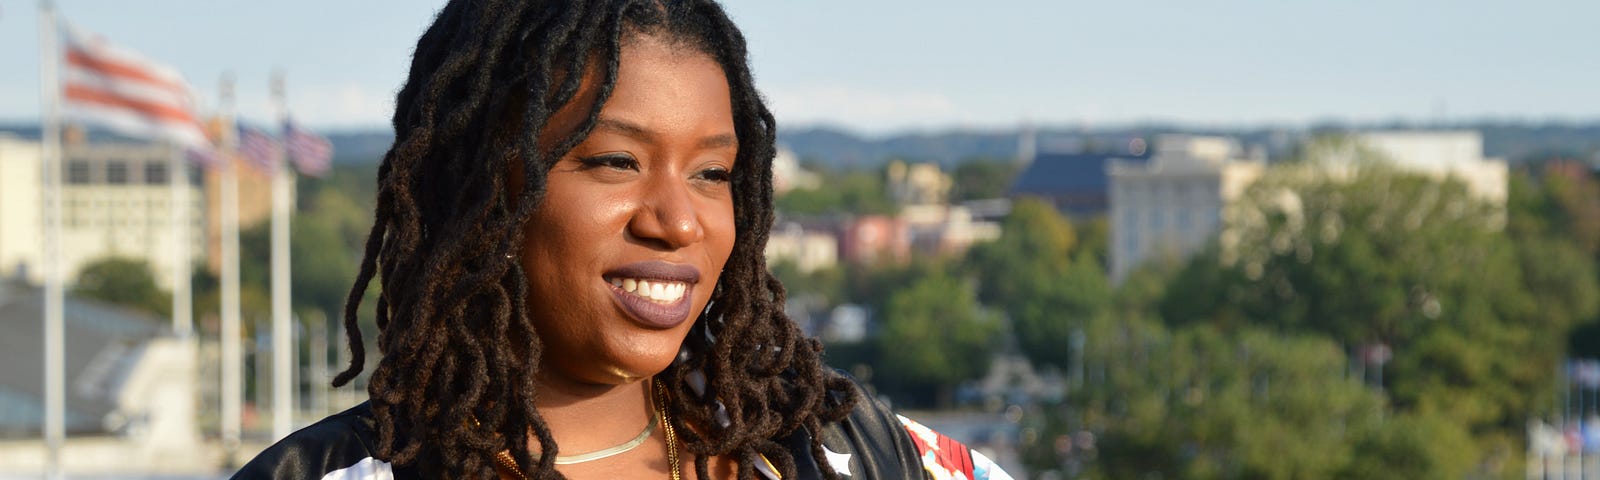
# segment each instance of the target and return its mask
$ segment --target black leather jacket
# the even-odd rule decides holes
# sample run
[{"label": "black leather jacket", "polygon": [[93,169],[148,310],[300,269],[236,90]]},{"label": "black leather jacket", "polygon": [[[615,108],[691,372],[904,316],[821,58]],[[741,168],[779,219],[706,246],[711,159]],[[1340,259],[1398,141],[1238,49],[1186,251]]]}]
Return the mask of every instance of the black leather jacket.
[{"label": "black leather jacket", "polygon": [[[326,418],[292,434],[262,452],[231,478],[238,479],[326,479],[330,473],[339,472],[333,479],[404,480],[420,478],[416,473],[374,458],[374,447],[377,436],[370,407],[365,403]],[[864,393],[855,409],[843,421],[825,424],[821,433],[823,444],[833,459],[848,457],[848,475],[841,478],[860,479],[921,479],[930,478],[920,463],[918,450],[896,415]],[[795,457],[799,479],[823,479],[810,448],[810,433],[802,429],[778,441]],[[844,467],[834,460],[835,468]]]}]

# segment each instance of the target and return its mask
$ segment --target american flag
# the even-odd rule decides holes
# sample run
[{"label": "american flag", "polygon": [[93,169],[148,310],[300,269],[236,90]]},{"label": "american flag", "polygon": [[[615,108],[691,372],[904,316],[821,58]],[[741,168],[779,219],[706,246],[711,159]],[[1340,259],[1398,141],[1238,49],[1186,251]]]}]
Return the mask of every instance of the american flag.
[{"label": "american flag", "polygon": [[238,151],[247,161],[251,165],[260,172],[270,174],[274,171],[275,164],[279,158],[279,147],[277,140],[262,130],[240,124],[238,128]]},{"label": "american flag", "polygon": [[285,140],[287,152],[299,172],[306,175],[320,177],[330,169],[333,150],[331,143],[325,138],[303,129],[298,128],[292,120],[285,122]]}]

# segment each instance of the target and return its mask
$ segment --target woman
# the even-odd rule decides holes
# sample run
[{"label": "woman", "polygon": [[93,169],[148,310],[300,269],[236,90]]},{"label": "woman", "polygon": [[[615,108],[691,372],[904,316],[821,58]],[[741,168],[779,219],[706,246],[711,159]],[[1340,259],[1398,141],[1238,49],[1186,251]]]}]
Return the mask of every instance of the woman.
[{"label": "woman", "polygon": [[862,398],[853,382],[823,366],[819,342],[804,337],[782,313],[784,290],[764,267],[763,248],[773,218],[770,163],[774,150],[774,122],[751,83],[742,35],[710,0],[566,2],[461,0],[447,5],[420,40],[393,121],[397,138],[380,168],[377,216],[345,314],[353,363],[333,381],[344,385],[361,371],[364,354],[355,311],[375,274],[382,283],[377,305],[381,360],[371,375],[369,402],[299,431],[265,451],[238,474],[238,478],[917,478],[954,463],[971,479],[987,460]]}]

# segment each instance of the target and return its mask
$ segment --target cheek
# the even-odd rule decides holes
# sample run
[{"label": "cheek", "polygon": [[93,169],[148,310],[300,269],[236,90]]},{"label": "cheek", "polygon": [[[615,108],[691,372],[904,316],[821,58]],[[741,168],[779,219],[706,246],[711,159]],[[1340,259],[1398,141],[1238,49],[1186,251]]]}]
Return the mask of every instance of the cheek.
[{"label": "cheek", "polygon": [[735,223],[734,208],[730,202],[717,210],[709,228],[707,241],[710,252],[719,269],[727,263],[737,239],[737,229]]}]

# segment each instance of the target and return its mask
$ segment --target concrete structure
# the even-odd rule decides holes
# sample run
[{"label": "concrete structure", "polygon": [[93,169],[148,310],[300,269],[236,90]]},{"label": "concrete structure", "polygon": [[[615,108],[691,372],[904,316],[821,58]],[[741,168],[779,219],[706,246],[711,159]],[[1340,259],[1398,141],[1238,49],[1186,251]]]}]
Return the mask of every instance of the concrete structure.
[{"label": "concrete structure", "polygon": [[1120,283],[1132,271],[1151,259],[1164,257],[1183,258],[1209,242],[1223,227],[1221,214],[1225,206],[1244,192],[1265,170],[1265,158],[1246,158],[1238,142],[1228,138],[1181,135],[1164,135],[1157,137],[1154,155],[1146,162],[1113,161],[1107,171],[1110,179],[1111,277],[1113,283]]},{"label": "concrete structure", "polygon": [[[166,321],[68,296],[65,307],[66,428],[69,436],[63,448],[64,469],[71,474],[182,473],[214,473],[220,452],[206,453],[196,421],[197,356],[193,339],[178,339],[163,334]],[[43,444],[37,439],[42,414],[41,323],[43,296],[39,289],[10,279],[0,281],[0,322],[7,332],[0,340],[0,398],[0,475],[37,472],[44,466]]]},{"label": "concrete structure", "polygon": [[[169,174],[173,150],[170,146],[126,143],[67,143],[63,150],[65,161],[62,198],[63,270],[70,285],[85,264],[115,255],[147,261],[157,285],[170,290],[172,286],[174,258],[172,244]],[[43,283],[43,240],[42,201],[44,194],[39,142],[0,136],[0,276],[23,276],[34,283]],[[179,221],[188,226],[182,240],[191,242],[191,252],[201,252],[202,228],[200,189],[196,185],[189,195],[191,205]]]}]

